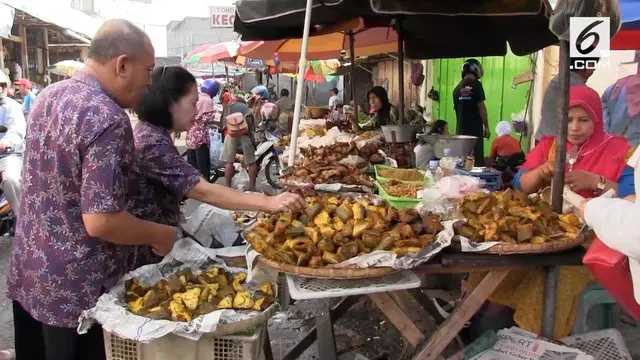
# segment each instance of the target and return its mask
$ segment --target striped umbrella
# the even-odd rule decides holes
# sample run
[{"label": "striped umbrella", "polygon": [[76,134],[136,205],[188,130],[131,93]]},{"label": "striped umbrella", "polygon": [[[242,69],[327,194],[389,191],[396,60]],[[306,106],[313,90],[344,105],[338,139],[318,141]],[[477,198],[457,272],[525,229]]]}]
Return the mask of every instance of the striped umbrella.
[{"label": "striped umbrella", "polygon": [[212,63],[217,61],[232,60],[237,56],[238,44],[234,42],[223,42],[216,44],[209,44],[201,46],[188,53],[183,62],[187,64],[203,64]]},{"label": "striped umbrella", "polygon": [[[305,81],[316,81],[323,82],[325,81],[330,82],[336,80],[338,76],[329,75],[335,73],[340,66],[340,62],[334,58],[330,60],[317,60],[309,61],[304,77]],[[280,68],[270,67],[270,71],[272,74],[280,72],[287,76],[295,77],[296,68],[290,66],[286,63],[281,63]]]}]

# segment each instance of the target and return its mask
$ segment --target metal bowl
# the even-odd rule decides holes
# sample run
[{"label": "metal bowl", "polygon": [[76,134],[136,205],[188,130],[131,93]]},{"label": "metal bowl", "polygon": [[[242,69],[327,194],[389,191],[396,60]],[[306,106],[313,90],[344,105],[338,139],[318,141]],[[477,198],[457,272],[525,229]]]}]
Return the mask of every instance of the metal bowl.
[{"label": "metal bowl", "polygon": [[418,134],[417,138],[431,145],[432,145],[435,155],[438,159],[444,157],[444,149],[451,149],[451,156],[456,157],[463,157],[474,154],[473,152],[477,137],[465,135],[440,135],[434,134],[430,135],[422,134]]},{"label": "metal bowl", "polygon": [[416,136],[419,132],[424,130],[425,125],[413,124],[407,124],[403,125],[389,125],[381,126],[382,131],[386,142],[391,143],[394,141],[394,132],[395,134],[395,142],[400,143],[406,143],[415,141]]}]

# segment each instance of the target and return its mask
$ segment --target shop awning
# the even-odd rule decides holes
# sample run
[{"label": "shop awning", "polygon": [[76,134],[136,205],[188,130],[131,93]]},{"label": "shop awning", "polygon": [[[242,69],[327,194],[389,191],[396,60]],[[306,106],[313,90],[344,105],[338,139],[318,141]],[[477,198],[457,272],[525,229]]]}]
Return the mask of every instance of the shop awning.
[{"label": "shop awning", "polygon": [[[74,9],[67,5],[62,5],[53,1],[39,0],[22,1],[18,0],[0,0],[0,2],[25,13],[44,22],[61,27],[70,31],[70,35],[75,38],[82,38],[91,39],[104,21],[103,19],[91,16],[79,10]],[[19,20],[17,13],[15,21]]]}]

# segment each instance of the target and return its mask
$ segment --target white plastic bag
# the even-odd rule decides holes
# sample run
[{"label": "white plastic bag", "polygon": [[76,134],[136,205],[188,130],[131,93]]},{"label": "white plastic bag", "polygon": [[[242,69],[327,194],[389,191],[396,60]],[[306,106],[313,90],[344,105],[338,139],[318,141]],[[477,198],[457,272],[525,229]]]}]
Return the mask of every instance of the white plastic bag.
[{"label": "white plastic bag", "polygon": [[463,197],[467,194],[473,192],[482,191],[482,184],[479,178],[469,176],[457,175],[445,177],[436,182],[436,186],[444,198],[459,198]]},{"label": "white plastic bag", "polygon": [[204,247],[210,247],[214,238],[224,246],[228,247],[232,246],[237,239],[238,235],[235,222],[230,212],[213,206],[208,204],[203,203],[195,210],[184,225],[184,229],[190,234],[194,236]]},{"label": "white plastic bag", "polygon": [[215,129],[209,130],[210,144],[209,143],[210,161],[212,166],[216,166],[220,161],[220,157],[222,152],[223,146],[222,136],[216,127]]},{"label": "white plastic bag", "polygon": [[232,188],[236,189],[240,191],[245,191],[249,190],[249,176],[247,171],[244,167],[240,167],[237,174],[233,177],[232,182]]}]

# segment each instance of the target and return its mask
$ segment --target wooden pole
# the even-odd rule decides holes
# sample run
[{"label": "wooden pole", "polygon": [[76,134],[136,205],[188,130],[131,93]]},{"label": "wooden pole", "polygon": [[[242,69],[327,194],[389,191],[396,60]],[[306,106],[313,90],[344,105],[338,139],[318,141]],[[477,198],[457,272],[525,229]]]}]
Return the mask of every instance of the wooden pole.
[{"label": "wooden pole", "polygon": [[28,53],[27,48],[27,44],[26,27],[23,25],[18,25],[19,36],[23,39],[20,48],[21,65],[23,72],[22,77],[29,79]]},{"label": "wooden pole", "polygon": [[404,56],[403,39],[403,35],[401,29],[401,18],[397,16],[395,23],[396,30],[398,39],[398,82],[399,90],[398,88],[399,98],[398,104],[399,120],[399,124],[404,124]]},{"label": "wooden pole", "polygon": [[569,64],[570,60],[569,51],[569,42],[565,40],[560,40],[559,78],[560,84],[560,96],[558,100],[556,112],[557,116],[556,141],[556,148],[554,170],[554,174],[552,182],[552,191],[551,202],[553,210],[558,213],[562,212],[564,181],[565,177],[566,145],[568,129],[568,112],[570,79],[570,73]]},{"label": "wooden pole", "polygon": [[349,32],[350,47],[351,69],[351,76],[349,77],[350,81],[351,98],[354,103],[355,119],[356,123],[358,121],[358,117],[357,104],[355,100],[355,81],[356,63],[355,52],[354,37],[353,30]]},{"label": "wooden pole", "polygon": [[43,63],[45,68],[45,72],[50,63],[49,54],[49,46],[48,35],[48,31],[46,27],[43,27],[42,30],[43,42],[44,46],[43,53]]}]

